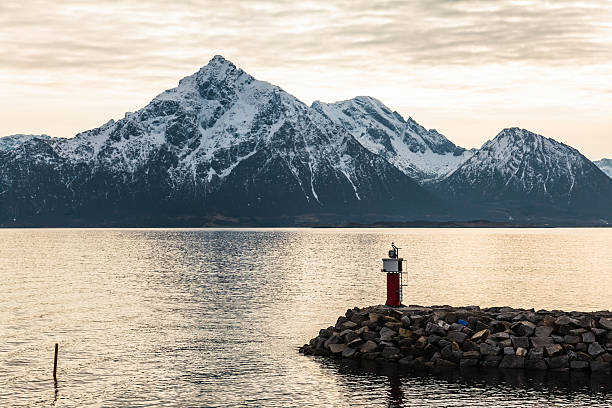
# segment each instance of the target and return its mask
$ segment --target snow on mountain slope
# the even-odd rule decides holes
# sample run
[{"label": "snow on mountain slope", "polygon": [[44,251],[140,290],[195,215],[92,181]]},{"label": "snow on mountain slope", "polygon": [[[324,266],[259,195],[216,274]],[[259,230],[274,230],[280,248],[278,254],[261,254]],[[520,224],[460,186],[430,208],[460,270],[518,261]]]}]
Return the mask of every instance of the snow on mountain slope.
[{"label": "snow on mountain slope", "polygon": [[605,174],[612,178],[612,159],[609,159],[605,158],[598,161],[595,161],[594,164],[598,166]]},{"label": "snow on mountain slope", "polygon": [[487,142],[468,160],[439,184],[438,190],[451,197],[469,199],[482,203],[509,200],[517,200],[522,206],[552,204],[561,208],[581,208],[598,207],[609,210],[612,197],[612,180],[605,176],[597,167],[574,148],[526,130],[517,128],[509,128],[502,131],[494,139]]},{"label": "snow on mountain slope", "polygon": [[468,151],[455,145],[435,130],[427,130],[411,118],[405,119],[398,113],[391,110],[375,98],[360,96],[353,99],[329,104],[317,101],[312,104],[312,108],[323,114],[348,131],[365,147],[374,153],[384,157],[406,174],[422,182],[429,182],[443,177],[454,170],[472,155],[473,151]]},{"label": "snow on mountain slope", "polygon": [[[3,142],[6,146],[22,142],[41,158],[39,172],[52,176],[55,190],[50,192],[58,206],[66,205],[64,212],[78,214],[86,209],[103,212],[111,204],[120,210],[127,207],[134,211],[173,211],[183,214],[229,213],[234,214],[273,215],[314,211],[368,210],[385,211],[392,207],[406,211],[430,206],[437,200],[383,158],[371,153],[324,115],[304,104],[278,87],[255,79],[220,56],[216,56],[196,73],[181,80],[176,88],[165,91],[139,111],[126,114],[123,119],[109,122],[98,128],[80,133],[71,139],[14,137]],[[0,151],[4,162],[0,174],[7,189],[19,183],[18,193],[7,204],[7,213],[19,213],[26,203],[29,190],[38,191],[42,178],[33,177],[32,185],[27,184],[30,172],[13,148]],[[35,211],[44,211],[44,205],[39,205]],[[39,197],[43,201],[49,202],[50,197]]]},{"label": "snow on mountain slope", "polygon": [[16,134],[3,137],[0,137],[0,150],[5,150],[7,151],[15,148],[29,141],[36,140],[42,140],[49,141],[50,137],[47,135],[34,135]]}]

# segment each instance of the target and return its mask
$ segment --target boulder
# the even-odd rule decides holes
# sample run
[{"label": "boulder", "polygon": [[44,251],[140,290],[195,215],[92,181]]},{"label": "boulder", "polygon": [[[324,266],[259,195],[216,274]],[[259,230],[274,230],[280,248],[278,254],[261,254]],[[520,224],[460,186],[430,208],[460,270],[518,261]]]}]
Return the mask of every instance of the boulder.
[{"label": "boulder", "polygon": [[361,323],[362,328],[363,327],[367,327],[368,329],[373,331],[377,329],[378,327],[378,322],[376,321],[368,320]]},{"label": "boulder", "polygon": [[363,353],[370,353],[376,351],[377,347],[377,344],[374,342],[370,340],[366,342],[360,347],[360,352]]},{"label": "boulder", "polygon": [[607,353],[603,353],[596,358],[597,361],[601,361],[609,363],[612,362],[612,354]]},{"label": "boulder", "polygon": [[441,327],[446,331],[448,331],[450,328],[450,324],[449,324],[443,320],[438,320],[437,323],[437,325]]},{"label": "boulder", "polygon": [[384,326],[393,330],[396,332],[402,327],[402,324],[399,322],[386,322],[384,325]]},{"label": "boulder", "polygon": [[547,364],[550,369],[556,369],[569,367],[569,359],[567,355],[559,355],[554,357],[546,358],[545,360]]},{"label": "boulder", "polygon": [[512,336],[511,339],[513,347],[516,348],[522,347],[527,349],[530,345],[528,337],[520,337]]},{"label": "boulder", "polygon": [[599,323],[601,326],[607,330],[612,330],[612,319],[602,317],[601,319],[600,317]]},{"label": "boulder", "polygon": [[479,360],[474,358],[462,358],[460,361],[459,366],[462,368],[468,368],[477,367],[479,364]]},{"label": "boulder", "polygon": [[546,326],[554,328],[555,323],[555,319],[554,317],[550,315],[546,315],[542,320],[541,323],[540,321],[541,326]]},{"label": "boulder", "polygon": [[525,320],[520,322],[518,328],[515,330],[518,335],[528,337],[533,335],[537,326],[533,323]]},{"label": "boulder", "polygon": [[513,347],[504,347],[503,350],[503,354],[506,355],[515,355],[515,351]]},{"label": "boulder", "polygon": [[490,327],[485,323],[480,320],[476,320],[476,321],[473,327],[475,328],[476,332],[480,332],[481,331],[490,329]]},{"label": "boulder", "polygon": [[563,343],[567,344],[571,344],[573,345],[577,344],[581,341],[581,337],[573,335],[566,335],[565,337],[564,335]]},{"label": "boulder", "polygon": [[595,334],[591,331],[589,331],[582,334],[582,341],[585,343],[592,343],[596,342]]},{"label": "boulder", "polygon": [[356,329],[358,326],[358,324],[354,322],[350,321],[346,321],[341,324],[340,329],[342,331],[349,329]]},{"label": "boulder", "polygon": [[403,316],[402,316],[401,320],[400,320],[403,325],[404,328],[410,328],[411,325],[411,321],[409,316],[405,315]]},{"label": "boulder", "polygon": [[380,335],[381,341],[390,341],[397,333],[393,330],[387,327],[383,327],[380,331]]},{"label": "boulder", "polygon": [[574,361],[570,361],[570,367],[571,369],[582,370],[589,368],[589,363],[588,361],[572,360]]},{"label": "boulder", "polygon": [[587,348],[587,344],[580,342],[582,343],[578,343],[575,347],[575,350],[578,351],[582,351],[586,352],[588,347]]},{"label": "boulder", "polygon": [[441,336],[445,336],[446,335],[446,331],[440,326],[439,325],[432,322],[428,322],[426,327],[425,330],[428,334],[433,334]]},{"label": "boulder", "polygon": [[589,316],[584,316],[578,319],[578,324],[581,328],[585,329],[589,329],[592,327],[593,323],[592,318]]},{"label": "boulder", "polygon": [[345,358],[352,358],[355,356],[356,352],[356,350],[350,347],[346,347],[342,353],[342,357]]},{"label": "boulder", "polygon": [[605,351],[604,349],[599,343],[595,342],[594,343],[590,343],[588,347],[588,354],[589,354],[594,357],[595,357],[604,352]]},{"label": "boulder", "polygon": [[535,348],[543,347],[554,344],[553,338],[551,337],[532,337],[530,338],[531,346]]},{"label": "boulder", "polygon": [[324,338],[328,338],[332,335],[333,331],[334,330],[330,331],[329,329],[321,329],[319,332],[319,336],[317,337]]},{"label": "boulder", "polygon": [[381,317],[383,323],[399,323],[399,320],[392,316],[387,316],[385,315]]},{"label": "boulder", "polygon": [[592,328],[591,330],[595,335],[598,338],[602,338],[607,334],[607,330],[606,329],[596,328]]},{"label": "boulder", "polygon": [[562,353],[563,352],[563,348],[561,345],[557,344],[551,344],[553,345],[548,345],[544,347],[544,349],[546,356],[551,357]]},{"label": "boulder", "polygon": [[325,341],[324,346],[324,347],[329,349],[329,346],[333,344],[335,344],[342,343],[342,339],[339,335],[335,334],[333,334],[330,338]]},{"label": "boulder", "polygon": [[499,366],[501,359],[501,355],[499,358],[490,360],[481,361],[481,366],[487,368],[494,368]]},{"label": "boulder", "polygon": [[489,344],[485,343],[481,343],[479,347],[479,352],[480,350],[481,355],[486,356],[492,355],[496,355],[500,354],[501,350],[499,347],[489,345]]},{"label": "boulder", "polygon": [[338,317],[337,321],[334,327],[336,328],[334,329],[340,330],[341,325],[349,320],[344,316],[339,316],[341,317]]},{"label": "boulder", "polygon": [[528,352],[527,348],[519,347],[516,350],[515,355],[523,357],[526,357]]},{"label": "boulder", "polygon": [[370,332],[366,332],[362,334],[362,338],[366,341],[377,339],[379,336],[380,335],[376,332],[372,331]]},{"label": "boulder", "polygon": [[479,350],[479,346],[475,342],[468,340],[467,340],[463,342],[462,347],[462,348],[464,352],[469,351],[475,351]]},{"label": "boulder", "polygon": [[489,336],[490,332],[490,330],[488,329],[483,329],[474,334],[471,338],[471,341],[476,342],[481,342],[485,340]]},{"label": "boulder", "polygon": [[499,332],[490,336],[490,338],[492,338],[497,341],[506,340],[506,339],[510,339],[510,334],[506,332]]},{"label": "boulder", "polygon": [[461,344],[465,341],[468,336],[465,333],[457,331],[450,331],[447,336],[447,338],[451,341]]},{"label": "boulder", "polygon": [[441,348],[443,348],[450,344],[454,343],[446,339],[440,339],[439,341],[438,339],[437,345]]},{"label": "boulder", "polygon": [[452,369],[457,367],[458,365],[457,363],[440,358],[436,361],[435,366],[436,368],[445,369]]},{"label": "boulder", "polygon": [[549,326],[537,326],[534,332],[534,336],[537,337],[550,337],[552,333],[554,330],[554,328]]},{"label": "boulder", "polygon": [[348,346],[345,344],[330,344],[329,347],[330,352],[333,354],[339,354],[343,352]]},{"label": "boulder", "polygon": [[497,320],[494,320],[488,323],[490,328],[492,333],[502,332],[506,330],[510,325],[508,322],[505,322]]},{"label": "boulder", "polygon": [[364,342],[361,338],[358,337],[347,343],[348,346],[352,348],[360,348],[361,345],[365,343]]},{"label": "boulder", "polygon": [[346,329],[348,330],[345,330],[340,333],[340,337],[342,337],[348,342],[354,340],[354,339],[359,337],[360,336],[356,334],[356,332],[350,329]]},{"label": "boulder", "polygon": [[446,360],[451,361],[456,363],[460,363],[459,362],[463,356],[463,352],[459,350],[454,350],[452,346],[448,345],[440,352],[441,356]]},{"label": "boulder", "polygon": [[411,330],[403,328],[400,328],[398,333],[400,337],[407,338],[412,337],[412,333],[413,334]]},{"label": "boulder", "polygon": [[413,361],[415,360],[413,356],[407,356],[398,360],[398,362],[401,365],[412,365]]},{"label": "boulder", "polygon": [[524,368],[525,361],[524,357],[520,356],[512,355],[505,355],[501,361],[499,365],[499,368],[504,368],[515,369]]},{"label": "boulder", "polygon": [[464,331],[462,330],[466,327],[465,326],[459,323],[452,323],[450,326],[449,330],[452,331]]},{"label": "boulder", "polygon": [[383,349],[383,350],[381,354],[382,357],[386,359],[391,359],[398,358],[399,360],[399,356],[400,350],[397,348],[392,346],[388,346]]},{"label": "boulder", "polygon": [[571,318],[570,317],[566,315],[562,315],[557,318],[554,322],[556,326],[563,326],[574,325],[578,326],[578,320]]},{"label": "boulder", "polygon": [[466,351],[468,352],[463,352],[463,358],[468,359],[478,359],[482,356],[481,355],[479,351]]},{"label": "boulder", "polygon": [[530,359],[526,360],[525,361],[525,366],[524,364],[525,369],[532,370],[546,370],[549,368],[548,367],[545,361],[541,359],[533,360],[528,360]]},{"label": "boulder", "polygon": [[531,349],[530,349],[527,355],[527,359],[534,360],[542,360],[544,357],[544,349],[542,348],[533,348]]},{"label": "boulder", "polygon": [[421,327],[424,323],[426,318],[425,316],[417,315],[411,315],[410,317],[411,325],[417,327]]}]

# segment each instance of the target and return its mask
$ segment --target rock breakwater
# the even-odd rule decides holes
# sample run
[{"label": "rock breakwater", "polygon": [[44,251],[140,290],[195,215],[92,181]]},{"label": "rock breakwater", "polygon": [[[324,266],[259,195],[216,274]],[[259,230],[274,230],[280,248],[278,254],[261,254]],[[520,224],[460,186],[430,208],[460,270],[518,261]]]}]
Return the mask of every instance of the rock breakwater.
[{"label": "rock breakwater", "polygon": [[561,371],[580,370],[610,374],[612,366],[612,312],[572,312],[516,309],[507,307],[480,308],[476,306],[463,307],[437,306],[428,307],[414,306],[395,308],[380,306],[348,309],[345,316],[340,316],[335,325],[320,330],[319,335],[298,350],[306,355],[332,356],[340,358],[385,361],[417,369],[431,368],[496,367],[500,368]]}]

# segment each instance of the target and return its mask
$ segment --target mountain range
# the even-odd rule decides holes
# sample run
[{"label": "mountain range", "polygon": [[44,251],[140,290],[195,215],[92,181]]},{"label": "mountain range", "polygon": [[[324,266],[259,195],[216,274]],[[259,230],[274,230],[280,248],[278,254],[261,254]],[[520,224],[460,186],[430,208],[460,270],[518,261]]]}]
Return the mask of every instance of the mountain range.
[{"label": "mountain range", "polygon": [[[220,56],[216,56],[196,73],[181,80],[176,88],[165,91],[140,110],[70,138],[54,138],[43,135],[14,135],[0,138],[0,226],[107,226],[294,225],[389,220],[452,220],[472,218],[533,223],[606,224],[612,217],[612,179],[574,148],[522,129],[505,129],[479,149],[467,150],[458,146],[434,129],[426,129],[411,118],[406,119],[374,98],[362,96],[335,103],[314,102],[310,107],[275,85],[259,81]],[[610,162],[598,163],[604,171]]]}]

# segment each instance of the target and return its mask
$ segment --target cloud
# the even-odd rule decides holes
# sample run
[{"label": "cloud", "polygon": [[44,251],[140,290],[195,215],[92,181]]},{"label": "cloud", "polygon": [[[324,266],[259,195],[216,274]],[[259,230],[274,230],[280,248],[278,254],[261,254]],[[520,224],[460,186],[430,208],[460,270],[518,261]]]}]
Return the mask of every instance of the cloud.
[{"label": "cloud", "polygon": [[[578,100],[587,109],[597,106],[610,110],[612,102],[609,90],[599,89],[601,83],[610,83],[612,71],[612,10],[611,0],[414,0],[407,1],[341,0],[299,1],[178,0],[6,0],[0,3],[0,41],[3,51],[0,57],[0,79],[4,85],[3,92],[17,104],[32,104],[33,95],[43,104],[73,96],[95,106],[91,99],[100,99],[100,106],[117,105],[117,110],[137,107],[203,65],[215,54],[222,54],[256,76],[277,83],[307,102],[313,99],[340,99],[369,92],[394,108],[412,110],[402,114],[441,112],[482,114],[494,104],[520,104],[535,111],[545,104],[567,108]],[[107,120],[111,110],[101,108],[98,124]],[[83,124],[76,121],[70,131],[62,128],[63,135],[77,132]]]},{"label": "cloud", "polygon": [[548,65],[600,63],[612,60],[612,17],[609,0],[572,1],[450,0],[376,1],[364,0],[311,2],[291,1],[191,1],[175,2],[156,0],[126,1],[55,1],[26,0],[4,2],[0,7],[1,39],[6,52],[0,63],[0,69],[17,69],[95,67],[102,69],[132,69],[151,65],[182,66],[204,65],[204,56],[214,49],[231,50],[258,64],[290,64],[314,58],[335,65],[350,66],[350,55],[364,55],[389,59],[405,65],[480,65],[485,63],[522,62]]}]

